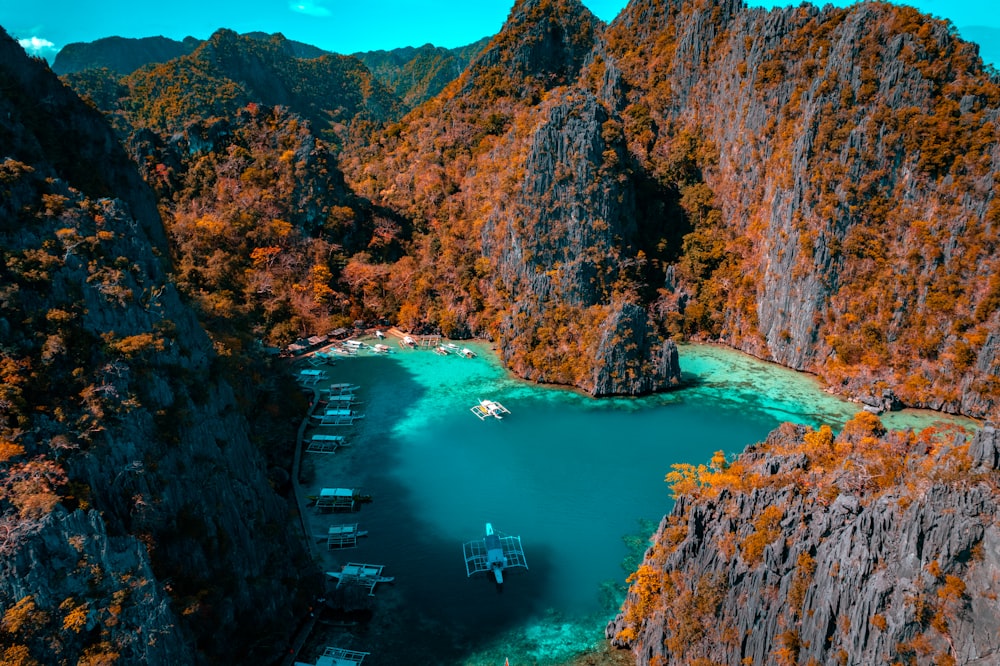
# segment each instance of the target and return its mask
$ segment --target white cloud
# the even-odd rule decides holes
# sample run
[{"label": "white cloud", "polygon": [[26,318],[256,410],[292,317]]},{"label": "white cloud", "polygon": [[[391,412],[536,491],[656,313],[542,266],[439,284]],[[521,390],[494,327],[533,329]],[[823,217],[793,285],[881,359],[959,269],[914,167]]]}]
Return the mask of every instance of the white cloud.
[{"label": "white cloud", "polygon": [[289,7],[292,11],[316,17],[329,17],[331,14],[330,10],[317,3],[323,0],[290,0]]},{"label": "white cloud", "polygon": [[40,56],[44,56],[48,54],[53,54],[58,50],[53,42],[45,39],[34,36],[29,38],[19,39],[18,42],[23,49],[31,55]]}]

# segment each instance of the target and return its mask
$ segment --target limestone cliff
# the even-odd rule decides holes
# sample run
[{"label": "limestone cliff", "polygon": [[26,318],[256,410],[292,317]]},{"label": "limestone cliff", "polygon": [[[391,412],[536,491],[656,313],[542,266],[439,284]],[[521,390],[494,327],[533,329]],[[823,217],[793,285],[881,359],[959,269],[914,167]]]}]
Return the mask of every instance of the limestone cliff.
[{"label": "limestone cliff", "polygon": [[0,321],[0,456],[0,518],[3,528],[0,592],[6,656],[49,663],[118,659],[117,663],[164,664],[270,660],[281,650],[295,614],[296,582],[309,570],[300,541],[286,528],[288,507],[269,486],[262,455],[249,441],[247,424],[207,336],[166,277],[165,235],[152,196],[100,114],[77,98],[40,62],[27,58],[15,41],[0,36],[0,75],[7,84],[0,93]]},{"label": "limestone cliff", "polygon": [[950,26],[903,7],[873,1],[846,8],[802,6],[767,12],[736,1],[643,0],[631,3],[608,31],[609,50],[646,119],[631,132],[633,152],[653,171],[672,167],[679,129],[698,138],[701,153],[694,160],[712,192],[722,225],[697,225],[689,249],[707,246],[721,249],[707,272],[682,271],[684,287],[698,305],[723,313],[702,332],[767,359],[821,374],[834,387],[858,398],[891,385],[905,403],[977,415],[991,415],[998,369],[991,340],[998,324],[992,277],[996,272],[996,175],[1000,166],[1000,97],[995,79],[984,69],[973,45],[958,40]]},{"label": "limestone cliff", "polygon": [[[344,154],[346,172],[360,194],[411,219],[416,232],[410,249],[435,291],[402,293],[401,326],[440,326],[445,335],[479,335],[496,339],[502,359],[515,373],[535,381],[575,385],[596,395],[658,391],[676,384],[680,371],[659,327],[642,304],[645,262],[642,213],[656,208],[648,202],[637,204],[638,183],[631,173],[621,123],[613,115],[619,105],[607,101],[620,92],[615,68],[600,59],[603,24],[578,2],[570,0],[529,0],[515,3],[504,28],[441,95],[411,113],[382,144]],[[447,247],[448,263],[425,264],[436,246]],[[407,313],[427,313],[423,321]]]},{"label": "limestone cliff", "polygon": [[[447,311],[427,322],[459,320],[452,328],[498,336],[510,366],[524,376],[591,387],[567,356],[593,358],[591,341],[564,326],[558,311],[622,297],[646,310],[659,337],[707,337],[791,367],[818,373],[837,391],[862,399],[891,388],[903,403],[985,417],[995,409],[999,374],[994,344],[1000,323],[995,182],[1000,163],[1000,89],[971,45],[958,39],[948,25],[904,7],[871,1],[848,8],[802,6],[770,11],[749,8],[738,0],[635,0],[606,28],[572,0],[516,2],[507,24],[454,84],[381,135],[378,142],[343,156],[348,179],[364,196],[400,212],[429,234],[427,246],[455,247],[464,263],[453,271],[427,269],[439,292],[407,299],[417,312]],[[413,256],[430,254],[417,244]],[[483,240],[469,248],[469,235]]]},{"label": "limestone cliff", "polygon": [[1000,650],[994,628],[1000,625],[1000,611],[996,603],[1000,573],[1000,532],[996,526],[999,435],[991,425],[977,432],[970,443],[953,433],[885,433],[874,417],[866,414],[849,423],[835,439],[827,428],[816,431],[786,424],[730,464],[714,459],[711,470],[678,469],[671,478],[684,493],[661,524],[642,566],[635,574],[624,610],[606,631],[616,645],[631,649],[640,664],[755,664],[996,663]]},{"label": "limestone cliff", "polygon": [[[355,245],[314,266],[324,279],[311,320],[388,320],[415,331],[493,338],[513,371],[532,379],[621,392],[672,385],[668,376],[628,385],[600,379],[598,333],[620,302],[643,309],[648,337],[626,353],[630,369],[651,368],[662,339],[713,339],[766,359],[820,375],[831,389],[870,402],[891,391],[901,403],[982,417],[994,414],[1000,394],[1000,264],[996,178],[1000,168],[1000,82],[949,25],[904,6],[868,1],[847,8],[800,6],[766,11],[737,0],[635,0],[607,27],[576,0],[518,0],[503,28],[441,93],[400,118],[401,109],[358,62],[326,56],[307,61],[290,57],[278,38],[262,43],[222,30],[191,54],[118,82],[93,77],[94,99],[128,101],[110,112],[125,126],[152,128],[164,144],[196,120],[219,116],[229,123],[251,105],[286,104],[333,144],[350,189],[382,214],[367,246]],[[338,246],[337,231],[354,226],[352,211],[332,211],[323,241]],[[262,182],[258,169],[231,177]],[[190,82],[183,100],[175,94],[178,79]],[[330,99],[341,109],[330,123]]]}]

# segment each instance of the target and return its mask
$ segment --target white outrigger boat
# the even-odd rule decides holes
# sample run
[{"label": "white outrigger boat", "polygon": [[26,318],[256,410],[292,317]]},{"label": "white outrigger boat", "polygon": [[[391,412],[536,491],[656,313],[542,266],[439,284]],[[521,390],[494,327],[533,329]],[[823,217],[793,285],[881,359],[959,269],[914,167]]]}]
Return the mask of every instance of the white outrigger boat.
[{"label": "white outrigger boat", "polygon": [[340,448],[348,445],[349,443],[345,437],[340,435],[314,434],[304,439],[306,446],[306,452],[311,453],[319,453],[330,454],[335,453]]},{"label": "white outrigger boat", "polygon": [[519,536],[507,536],[495,531],[491,523],[485,523],[485,538],[463,543],[463,551],[468,577],[481,572],[490,572],[498,585],[503,584],[503,571],[510,568],[517,567],[528,568]]},{"label": "white outrigger boat", "polygon": [[326,647],[323,653],[314,664],[310,664],[303,662],[295,661],[293,666],[359,666],[370,653],[340,648]]},{"label": "white outrigger boat", "polygon": [[480,399],[479,404],[470,409],[481,421],[491,416],[497,419],[502,419],[504,414],[510,414],[511,412],[499,402],[486,399]]},{"label": "white outrigger boat", "polygon": [[309,417],[320,425],[343,426],[349,425],[353,425],[356,420],[364,418],[365,415],[349,408],[327,408],[320,414],[314,414]]},{"label": "white outrigger boat", "polygon": [[359,530],[357,523],[348,524],[334,525],[329,527],[328,534],[320,538],[327,541],[328,550],[340,548],[351,548],[357,546],[357,539],[368,535],[368,530]]},{"label": "white outrigger boat", "polygon": [[322,488],[319,495],[315,497],[315,506],[317,511],[322,512],[347,511],[354,511],[360,499],[360,495],[358,489],[346,488]]},{"label": "white outrigger boat", "polygon": [[348,585],[367,587],[369,591],[369,596],[374,596],[375,586],[379,583],[390,583],[394,581],[394,577],[383,575],[384,565],[363,564],[350,562],[342,566],[341,571],[327,571],[326,575],[337,580],[337,588]]},{"label": "white outrigger boat", "polygon": [[333,383],[321,391],[321,396],[326,395],[335,395],[333,396],[341,395],[352,394],[361,387],[360,386],[348,383]]},{"label": "white outrigger boat", "polygon": [[463,347],[458,353],[463,357],[471,359],[476,357],[476,353],[467,347]]}]

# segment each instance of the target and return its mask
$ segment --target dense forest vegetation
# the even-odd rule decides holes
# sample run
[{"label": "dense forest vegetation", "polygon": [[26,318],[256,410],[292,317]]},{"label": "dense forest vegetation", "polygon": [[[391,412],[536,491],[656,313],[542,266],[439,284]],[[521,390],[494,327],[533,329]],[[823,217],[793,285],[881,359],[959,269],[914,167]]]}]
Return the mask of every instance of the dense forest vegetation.
[{"label": "dense forest vegetation", "polygon": [[677,464],[667,476],[678,502],[663,521],[642,565],[630,576],[631,592],[621,614],[608,628],[609,637],[618,645],[637,648],[638,663],[662,666],[678,664],[837,664],[860,663],[929,664],[987,663],[997,657],[992,636],[976,628],[997,626],[996,528],[998,436],[992,426],[976,434],[970,443],[960,431],[929,429],[919,433],[886,430],[876,416],[862,411],[835,435],[829,426],[814,428],[786,424],[732,460],[719,451],[708,465]]},{"label": "dense forest vegetation", "polygon": [[418,48],[406,47],[385,51],[358,52],[352,55],[365,64],[375,77],[392,91],[409,110],[440,93],[444,87],[461,74],[473,59],[489,41],[488,37],[463,47],[448,49],[427,44]]},{"label": "dense forest vegetation", "polygon": [[[219,32],[175,57],[127,72],[89,67],[57,79],[7,38],[0,40],[0,146],[0,550],[4,555],[1,651],[10,663],[231,660],[265,661],[275,655],[301,598],[293,592],[309,573],[300,544],[289,537],[270,462],[287,456],[287,417],[259,350],[355,323],[392,323],[408,331],[491,338],[509,369],[530,380],[575,385],[596,395],[661,391],[678,381],[675,339],[714,340],[822,377],[834,391],[863,398],[890,391],[904,403],[983,417],[995,416],[1000,387],[1000,79],[948,25],[905,7],[872,1],[851,7],[748,9],[740,0],[635,0],[607,27],[576,0],[518,0],[502,32],[466,50],[347,56],[311,52],[280,37]],[[875,419],[861,415],[840,432],[785,428],[747,457],[676,469],[669,478],[683,498],[633,582],[633,596],[612,637],[622,645],[640,645],[655,613],[671,631],[651,640],[704,647],[706,663],[739,643],[732,626],[712,622],[726,603],[743,603],[714,574],[693,578],[678,563],[690,526],[728,500],[743,502],[741,518],[706,551],[749,573],[779,562],[787,575],[767,599],[784,599],[782,631],[759,638],[743,653],[787,662],[849,655],[858,620],[907,663],[954,659],[954,644],[979,644],[962,631],[974,600],[963,586],[984,556],[975,546],[922,563],[913,598],[872,601],[864,618],[831,619],[806,640],[808,591],[820,550],[781,550],[782,536],[805,545],[791,507],[835,508],[856,517],[877,505],[884,523],[934,519],[959,506],[994,515],[995,468],[949,435],[886,434]],[[700,635],[692,617],[719,630]],[[135,638],[154,625],[156,641]]]},{"label": "dense forest vegetation", "polygon": [[289,410],[300,411],[303,405],[275,396],[289,393],[282,380],[262,381],[274,372],[249,355],[217,353],[193,312],[183,302],[168,274],[168,243],[152,193],[102,117],[4,34],[0,36],[0,136],[4,152],[0,162],[0,573],[0,656],[9,664],[201,663],[233,658],[267,662],[284,647],[285,632],[302,600],[296,584],[312,571],[303,546],[286,528],[287,508],[269,483],[268,459],[289,459]]},{"label": "dense forest vegetation", "polygon": [[[664,376],[645,384],[634,378],[659,374],[668,339],[712,339],[823,377],[834,389],[862,399],[891,390],[903,403],[977,415],[989,414],[999,389],[996,262],[997,82],[948,25],[906,8],[877,2],[851,8],[748,10],[739,1],[635,1],[608,27],[573,0],[517,2],[503,30],[488,42],[451,55],[429,47],[410,52],[358,54],[392,86],[415,80],[444,82],[464,56],[471,64],[440,93],[402,116],[406,106],[357,59],[335,56],[295,58],[279,36],[264,40],[221,31],[189,55],[121,77],[90,70],[67,79],[111,116],[159,193],[180,265],[201,264],[206,252],[191,235],[208,210],[241,240],[216,253],[213,264],[232,263],[227,271],[184,270],[181,283],[203,302],[205,293],[240,294],[264,338],[275,345],[344,321],[391,321],[408,330],[493,338],[509,368],[530,379],[578,385],[595,393],[654,390],[671,384]],[[252,159],[235,159],[241,128],[255,113],[276,114],[325,158],[311,161],[297,148],[263,144]],[[253,196],[225,194],[224,188],[275,188],[278,202],[293,181],[321,183],[334,179],[324,203],[307,212],[290,200],[235,222],[235,210]],[[291,224],[291,235],[278,244],[274,231],[242,232],[263,217]],[[206,167],[226,162],[239,178],[217,179]],[[407,89],[410,102],[423,98],[420,86]]]}]

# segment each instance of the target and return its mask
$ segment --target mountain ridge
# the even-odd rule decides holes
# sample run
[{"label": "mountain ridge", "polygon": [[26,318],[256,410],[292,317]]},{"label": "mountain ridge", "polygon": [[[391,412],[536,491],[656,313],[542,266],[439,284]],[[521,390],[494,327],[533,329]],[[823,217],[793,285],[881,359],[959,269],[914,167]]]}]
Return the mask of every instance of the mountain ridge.
[{"label": "mountain ridge", "polygon": [[[489,40],[485,38],[465,46],[450,49],[431,45],[354,53],[349,55],[364,63],[381,83],[394,92],[401,102],[410,108],[436,95],[445,85],[458,76],[472,58]],[[67,44],[56,56],[51,69],[61,76],[70,77],[77,89],[82,90],[83,73],[89,70],[106,70],[117,77],[124,77],[148,65],[158,65],[191,53],[208,40],[201,40],[191,37],[178,41],[163,37],[132,38],[108,37],[89,42]],[[336,54],[311,45],[287,39],[282,35],[254,31],[241,35],[264,42],[277,40],[286,53],[295,58],[307,60]],[[106,101],[100,108],[109,108]]]},{"label": "mountain ridge", "polygon": [[[544,33],[518,40],[510,37],[526,25],[517,18],[542,8],[553,13],[572,10],[560,3],[516,4],[508,24],[449,90],[408,116],[399,135],[384,140],[375,151],[342,156],[348,177],[365,196],[422,219],[436,216],[435,183],[406,166],[436,159],[406,135],[436,133],[445,144],[455,135],[473,147],[476,175],[465,183],[464,161],[443,161],[444,189],[496,191],[496,182],[484,177],[492,168],[475,155],[511,140],[519,118],[530,119],[544,96],[594,91],[608,118],[602,122],[609,138],[619,132],[627,151],[605,153],[650,211],[637,219],[661,218],[624,244],[644,252],[635,292],[665,336],[692,335],[718,340],[752,354],[819,375],[847,395],[866,399],[890,387],[905,404],[983,416],[994,408],[996,314],[976,285],[989,283],[996,205],[988,183],[996,168],[996,86],[969,45],[957,39],[946,24],[882,2],[851,9],[746,10],[740,2],[633,2],[579,57],[578,79],[556,77],[550,90],[524,69],[528,51],[512,43],[545,44]],[[929,216],[945,207],[965,226],[976,220],[977,240],[952,232],[939,216],[924,238],[926,256],[934,257],[935,247],[959,244],[947,258],[963,285],[954,296],[926,299],[941,270],[912,252],[913,242],[897,243],[896,221]],[[914,306],[901,310],[877,290],[888,277],[865,277],[910,261],[918,278],[899,287],[897,298]],[[545,275],[561,267],[552,256],[541,264],[532,283],[544,290]],[[846,310],[862,306],[872,310],[865,327],[852,326],[857,315]],[[554,52],[534,65],[558,71],[564,61]],[[597,184],[581,170],[572,181],[579,192]],[[927,201],[926,205],[894,208],[890,201]],[[955,316],[971,320],[961,331],[949,329]],[[371,164],[392,164],[383,182]],[[884,43],[903,59],[878,54]],[[530,210],[545,211],[549,203],[537,200]],[[448,205],[469,200],[469,194],[458,194]],[[954,357],[959,364],[939,364],[936,359]],[[514,148],[491,159],[510,160]],[[954,191],[977,193],[955,201]]]}]

